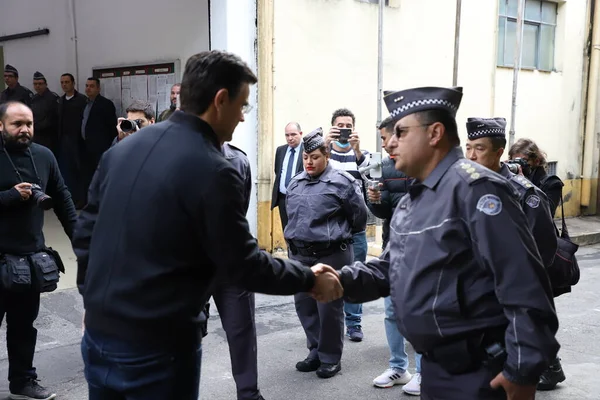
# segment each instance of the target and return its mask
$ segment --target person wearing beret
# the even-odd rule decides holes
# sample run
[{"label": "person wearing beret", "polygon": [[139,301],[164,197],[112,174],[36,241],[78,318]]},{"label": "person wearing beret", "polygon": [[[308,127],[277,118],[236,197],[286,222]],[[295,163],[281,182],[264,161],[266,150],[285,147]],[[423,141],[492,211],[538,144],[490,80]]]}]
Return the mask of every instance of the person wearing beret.
[{"label": "person wearing beret", "polygon": [[[304,170],[292,178],[287,188],[286,201],[286,209],[289,220],[284,231],[284,236],[288,246],[290,258],[306,265],[312,265],[322,262],[339,268],[352,262],[354,257],[352,242],[352,235],[365,230],[367,219],[367,209],[359,181],[347,172],[334,168],[329,161],[329,149],[324,139],[322,130],[319,128],[303,137],[303,162]],[[316,371],[317,376],[324,378],[331,378],[340,371],[344,337],[344,301],[340,299],[325,304],[319,303],[307,293],[297,293],[295,297],[295,308],[307,338],[308,356],[296,364],[297,370],[303,372]]]},{"label": "person wearing beret", "polygon": [[27,88],[19,84],[19,73],[17,69],[8,63],[4,69],[4,80],[7,88],[0,93],[0,104],[10,101],[18,101],[30,106],[34,94]]},{"label": "person wearing beret", "polygon": [[[534,398],[539,377],[555,357],[560,347],[555,336],[558,326],[549,280],[526,218],[514,194],[514,189],[506,179],[463,156],[455,117],[463,95],[461,88],[422,87],[389,93],[383,98],[393,120],[395,133],[388,145],[395,158],[395,168],[418,180],[398,204],[392,219],[389,245],[378,259],[346,266],[339,271],[345,299],[356,302],[365,302],[390,295],[395,309],[399,331],[422,356],[421,399],[426,400],[529,400]],[[316,271],[332,271],[327,265],[316,265]]]}]

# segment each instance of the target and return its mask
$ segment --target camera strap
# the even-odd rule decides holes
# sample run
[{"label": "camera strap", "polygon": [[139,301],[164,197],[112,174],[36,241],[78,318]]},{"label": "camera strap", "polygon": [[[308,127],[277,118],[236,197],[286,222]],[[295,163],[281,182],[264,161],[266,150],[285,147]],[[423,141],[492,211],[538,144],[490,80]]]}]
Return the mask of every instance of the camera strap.
[{"label": "camera strap", "polygon": [[[3,146],[3,150],[15,172],[22,184],[24,181],[21,175],[13,161],[5,146]],[[33,156],[30,149],[28,147],[27,152],[31,161],[38,183],[41,187],[42,184]]]}]

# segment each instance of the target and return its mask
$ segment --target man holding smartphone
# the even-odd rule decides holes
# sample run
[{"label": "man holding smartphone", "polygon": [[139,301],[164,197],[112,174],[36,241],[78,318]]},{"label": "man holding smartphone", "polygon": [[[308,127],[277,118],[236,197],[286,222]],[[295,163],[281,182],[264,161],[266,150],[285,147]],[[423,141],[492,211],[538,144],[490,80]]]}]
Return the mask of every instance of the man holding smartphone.
[{"label": "man holding smartphone", "polygon": [[[325,139],[326,143],[330,150],[330,164],[335,168],[343,170],[349,173],[362,182],[362,177],[358,169],[369,165],[370,161],[370,154],[366,151],[360,150],[360,141],[359,134],[354,130],[355,126],[355,116],[351,111],[345,108],[342,108],[335,111],[332,116],[331,121],[332,126],[329,131]],[[361,325],[362,309],[362,304],[354,304],[346,302],[344,305],[345,319],[347,330],[346,334],[351,341],[360,342],[363,338],[363,334]],[[364,262],[366,259],[368,246],[365,231],[353,235],[354,261],[359,261]],[[362,188],[364,194],[364,184],[360,184]]]}]

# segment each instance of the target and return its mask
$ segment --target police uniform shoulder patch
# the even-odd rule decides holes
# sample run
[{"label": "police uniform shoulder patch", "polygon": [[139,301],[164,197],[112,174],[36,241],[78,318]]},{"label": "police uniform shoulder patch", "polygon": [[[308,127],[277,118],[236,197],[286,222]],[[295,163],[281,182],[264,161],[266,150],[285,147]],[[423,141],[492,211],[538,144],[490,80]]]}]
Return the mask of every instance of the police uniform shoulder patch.
[{"label": "police uniform shoulder patch", "polygon": [[526,198],[525,202],[529,207],[534,208],[538,208],[540,204],[541,200],[539,196],[535,195],[531,195]]},{"label": "police uniform shoulder patch", "polygon": [[502,210],[502,203],[501,199],[497,196],[492,194],[486,194],[481,197],[478,201],[476,206],[477,210],[487,215],[492,216],[498,215]]},{"label": "police uniform shoulder patch", "polygon": [[459,175],[470,184],[478,181],[488,175],[483,168],[481,168],[478,164],[465,159],[454,165]]},{"label": "police uniform shoulder patch", "polygon": [[515,175],[510,179],[513,181],[517,183],[526,189],[530,189],[534,187],[534,185],[527,179],[521,175]]}]

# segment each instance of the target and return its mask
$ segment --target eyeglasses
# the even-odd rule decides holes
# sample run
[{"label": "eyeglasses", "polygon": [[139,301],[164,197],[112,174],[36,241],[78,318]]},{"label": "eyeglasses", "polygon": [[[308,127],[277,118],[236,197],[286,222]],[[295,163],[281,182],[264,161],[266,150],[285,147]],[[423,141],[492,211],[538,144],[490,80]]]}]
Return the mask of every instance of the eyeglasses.
[{"label": "eyeglasses", "polygon": [[250,104],[245,104],[242,108],[242,110],[243,114],[247,114],[251,112],[253,108],[254,107]]},{"label": "eyeglasses", "polygon": [[395,128],[395,134],[397,138],[400,138],[403,132],[406,132],[411,128],[426,127],[431,125],[434,123],[427,123],[429,124],[425,124],[410,126],[399,126]]}]

